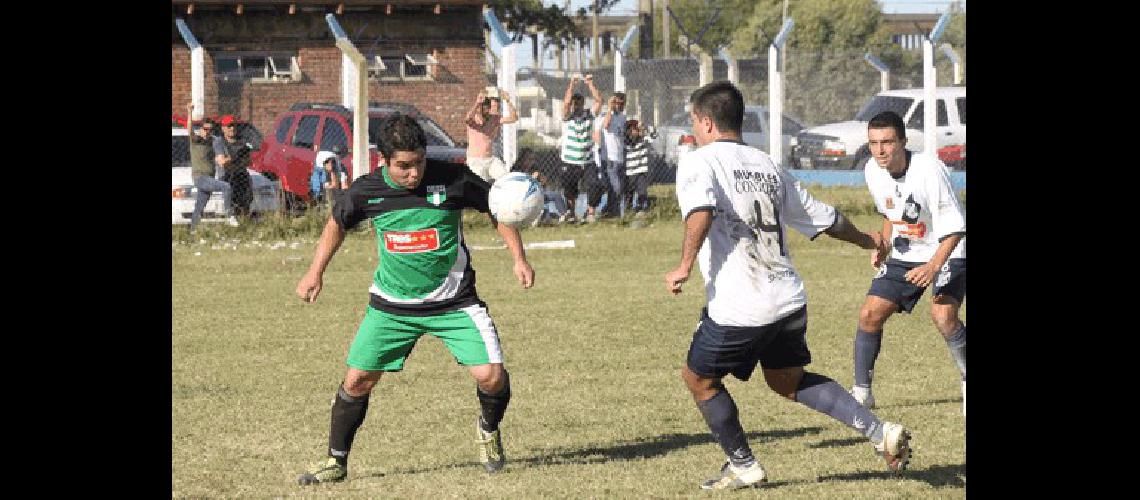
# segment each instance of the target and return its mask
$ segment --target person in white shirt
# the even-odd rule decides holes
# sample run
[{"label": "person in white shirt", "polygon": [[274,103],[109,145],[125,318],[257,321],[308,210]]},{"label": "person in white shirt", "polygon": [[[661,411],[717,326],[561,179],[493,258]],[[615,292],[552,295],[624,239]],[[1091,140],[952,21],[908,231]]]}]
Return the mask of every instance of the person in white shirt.
[{"label": "person in white shirt", "polygon": [[904,149],[906,139],[903,119],[896,113],[888,111],[874,116],[868,123],[868,144],[873,158],[864,168],[866,182],[878,210],[884,217],[881,235],[886,244],[873,254],[872,263],[878,270],[860,311],[854,346],[854,383],[850,393],[869,409],[875,402],[871,387],[874,365],[879,353],[884,324],[891,315],[898,311],[910,313],[928,286],[933,286],[931,312],[934,324],[945,340],[960,372],[963,399],[962,412],[966,411],[966,326],[959,318],[959,310],[966,293],[966,276],[965,213],[951,184],[947,167],[932,153],[912,153]]},{"label": "person in white shirt", "polygon": [[615,92],[609,100],[608,110],[604,114],[597,117],[594,132],[594,141],[598,150],[598,165],[602,175],[608,180],[606,187],[607,200],[604,215],[608,217],[620,217],[622,208],[622,194],[624,190],[625,174],[625,141],[627,118],[624,112],[626,97],[625,92]]},{"label": "person in white shirt", "polygon": [[786,225],[814,239],[822,233],[870,250],[883,245],[877,235],[862,232],[832,207],[815,199],[785,169],[778,167],[766,153],[741,142],[744,101],[740,91],[729,82],[715,82],[697,89],[690,98],[693,133],[700,148],[682,157],[677,171],[676,190],[685,226],[680,266],[665,275],[666,289],[678,295],[698,259],[708,301],[692,339],[682,376],[713,436],[728,458],[719,475],[701,484],[702,489],[732,489],[754,486],[767,480],[767,474],[751,452],[734,401],[721,380],[729,374],[747,382],[759,362],[767,386],[779,394],[838,420],[867,437],[892,471],[906,469],[910,455],[910,434],[903,425],[880,420],[831,378],[803,370],[812,359],[806,341],[806,297],[803,282],[792,263],[784,236]]}]

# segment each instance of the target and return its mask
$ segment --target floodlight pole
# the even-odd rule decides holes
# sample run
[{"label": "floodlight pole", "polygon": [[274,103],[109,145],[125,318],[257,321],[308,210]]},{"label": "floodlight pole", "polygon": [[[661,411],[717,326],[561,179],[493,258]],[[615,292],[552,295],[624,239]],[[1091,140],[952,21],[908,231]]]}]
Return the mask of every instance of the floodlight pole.
[{"label": "floodlight pole", "polygon": [[950,12],[945,12],[939,19],[929,35],[923,42],[924,90],[924,109],[923,152],[937,156],[936,95],[937,81],[933,58],[933,48],[945,29],[950,17]]},{"label": "floodlight pole", "polygon": [[[342,92],[346,93],[351,89],[353,99],[350,107],[348,103],[349,99],[345,98],[346,107],[353,108],[353,145],[352,178],[355,180],[367,174],[369,165],[368,124],[368,87],[366,62],[364,56],[349,39],[333,13],[328,13],[325,18],[336,39],[335,45],[342,51]],[[355,82],[355,90],[349,87],[348,82]],[[343,64],[347,60],[348,64]]]},{"label": "floodlight pole", "polygon": [[191,101],[194,105],[193,113],[188,120],[201,119],[204,113],[204,49],[194,36],[182,18],[176,18],[176,25],[182,37],[190,49],[191,63]]},{"label": "floodlight pole", "polygon": [[953,82],[954,85],[961,85],[961,69],[959,56],[949,43],[944,43],[939,46],[943,52],[950,60],[952,64],[954,77]]},{"label": "floodlight pole", "polygon": [[[516,75],[517,69],[516,49],[518,44],[514,44],[491,8],[485,8],[483,12],[484,17],[494,36],[500,43],[500,69],[497,78],[497,87],[508,92],[513,106],[517,109]],[[509,170],[517,158],[517,138],[518,122],[502,125],[502,147],[503,162]],[[507,107],[500,103],[500,113]]]},{"label": "floodlight pole", "polygon": [[769,152],[773,162],[779,165],[783,165],[782,136],[783,81],[784,77],[780,63],[780,51],[794,26],[794,20],[788,16],[780,31],[769,48],[769,115],[768,119],[769,129]]},{"label": "floodlight pole", "polygon": [[614,88],[616,92],[623,92],[627,89],[624,75],[624,58],[630,47],[635,36],[639,29],[639,25],[633,25],[628,31],[615,53],[614,58]]},{"label": "floodlight pole", "polygon": [[718,52],[720,57],[726,62],[727,68],[727,74],[728,80],[739,87],[739,68],[736,59],[732,57],[724,47],[721,47]]},{"label": "floodlight pole", "polygon": [[863,58],[880,72],[881,91],[885,91],[889,90],[890,86],[889,80],[890,76],[890,70],[888,66],[870,52],[867,52]]}]

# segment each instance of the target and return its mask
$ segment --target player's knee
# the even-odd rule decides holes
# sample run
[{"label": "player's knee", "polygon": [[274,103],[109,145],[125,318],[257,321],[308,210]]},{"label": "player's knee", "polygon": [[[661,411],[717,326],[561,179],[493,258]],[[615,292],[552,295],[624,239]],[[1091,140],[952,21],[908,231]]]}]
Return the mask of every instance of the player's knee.
[{"label": "player's knee", "polygon": [[953,334],[958,329],[960,322],[957,316],[957,311],[952,308],[932,308],[931,317],[934,324],[941,334],[945,337]]},{"label": "player's knee", "polygon": [[772,379],[766,378],[765,380],[767,385],[772,391],[789,400],[795,401],[795,394],[796,392],[795,387],[783,380]]},{"label": "player's knee", "polygon": [[475,379],[478,386],[485,392],[489,394],[495,394],[501,391],[506,381],[506,371],[499,365],[488,365],[485,370],[479,370],[473,373]]},{"label": "player's knee", "polygon": [[864,305],[860,310],[859,319],[859,325],[860,329],[866,332],[881,332],[881,331],[886,320],[889,316],[889,312],[881,311],[868,305]]}]

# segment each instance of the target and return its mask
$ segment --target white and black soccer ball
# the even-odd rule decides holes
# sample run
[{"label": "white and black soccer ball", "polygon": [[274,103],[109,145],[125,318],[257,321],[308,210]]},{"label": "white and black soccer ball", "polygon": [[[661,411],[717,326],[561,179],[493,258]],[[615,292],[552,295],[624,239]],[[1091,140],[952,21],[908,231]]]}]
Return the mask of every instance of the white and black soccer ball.
[{"label": "white and black soccer ball", "polygon": [[511,172],[499,178],[492,184],[489,194],[489,206],[491,213],[498,222],[514,227],[525,227],[531,225],[542,213],[545,202],[541,187],[537,180],[523,172]]}]

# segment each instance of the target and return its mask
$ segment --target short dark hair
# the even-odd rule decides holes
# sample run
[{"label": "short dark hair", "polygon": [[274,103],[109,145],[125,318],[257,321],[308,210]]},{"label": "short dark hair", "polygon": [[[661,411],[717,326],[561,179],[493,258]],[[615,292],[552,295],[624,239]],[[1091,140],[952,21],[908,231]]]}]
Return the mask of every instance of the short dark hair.
[{"label": "short dark hair", "polygon": [[573,93],[571,97],[571,101],[583,101],[584,103],[584,96],[580,93]]},{"label": "short dark hair", "polygon": [[906,135],[904,123],[900,115],[893,111],[883,111],[874,116],[868,123],[868,129],[877,128],[894,128],[897,134],[897,138],[905,142]]},{"label": "short dark hair", "polygon": [[377,148],[385,159],[390,161],[396,151],[415,151],[421,149],[426,149],[426,139],[425,134],[420,125],[411,116],[400,113],[395,113],[385,120],[380,127]]},{"label": "short dark hair", "polygon": [[744,102],[741,92],[729,81],[718,81],[706,85],[695,90],[690,97],[693,111],[699,116],[711,118],[721,132],[741,132],[744,112]]},{"label": "short dark hair", "polygon": [[619,91],[614,93],[614,96],[620,98],[623,102],[627,100],[626,93],[621,91]]}]

